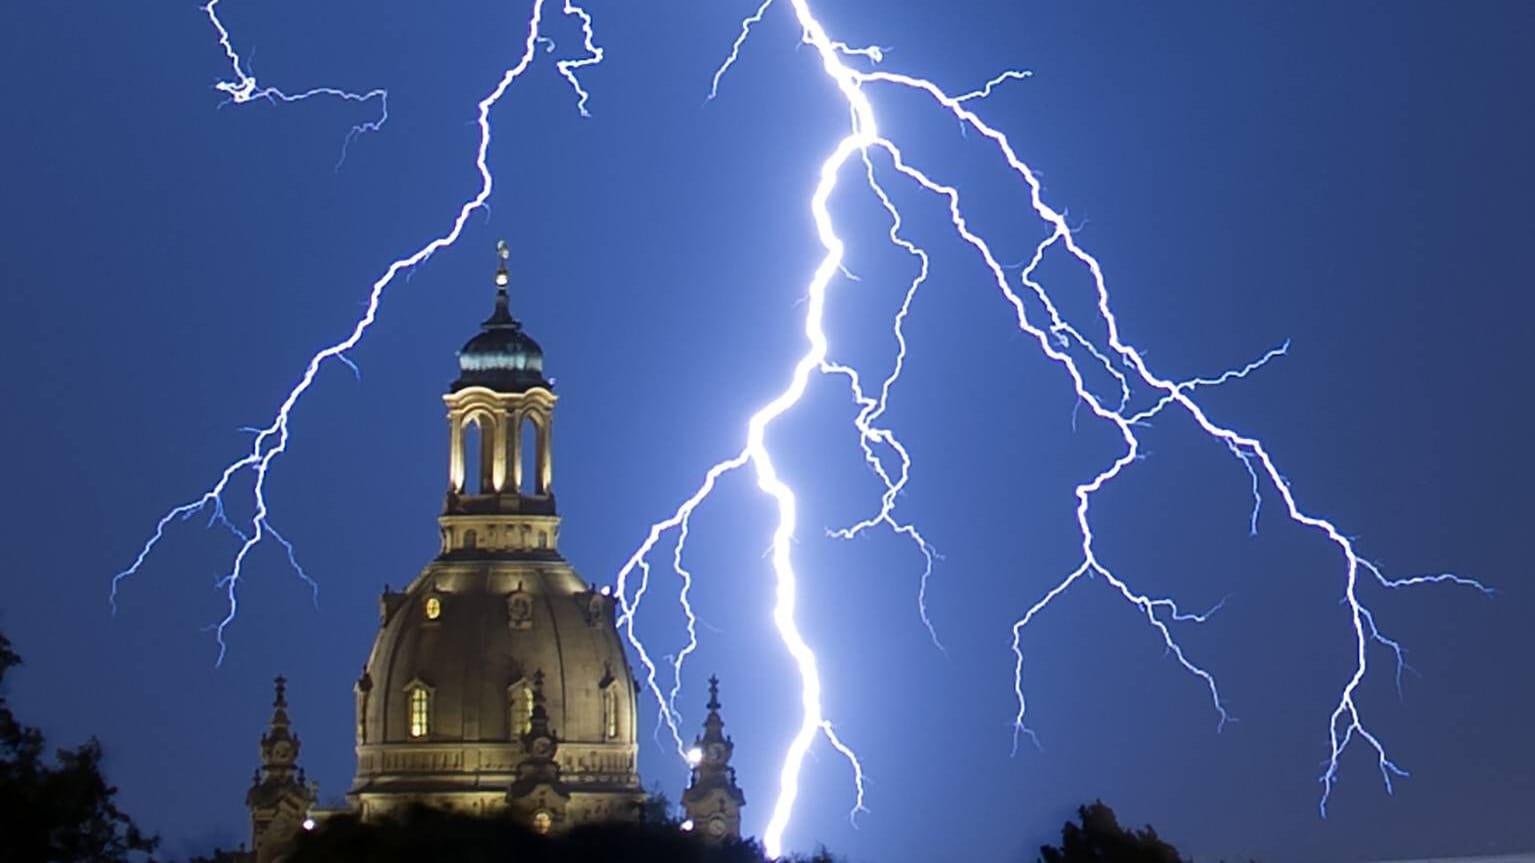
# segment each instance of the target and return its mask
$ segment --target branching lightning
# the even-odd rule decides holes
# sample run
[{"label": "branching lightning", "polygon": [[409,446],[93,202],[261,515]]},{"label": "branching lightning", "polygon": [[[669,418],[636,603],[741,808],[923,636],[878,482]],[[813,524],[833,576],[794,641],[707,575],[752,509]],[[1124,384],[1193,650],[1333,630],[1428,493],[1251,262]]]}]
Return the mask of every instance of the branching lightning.
[{"label": "branching lightning", "polygon": [[[697,619],[689,600],[695,579],[683,562],[691,517],[728,474],[746,468],[777,509],[769,550],[775,595],[772,619],[800,680],[800,718],[779,770],[778,793],[762,837],[769,856],[780,856],[800,787],[802,761],[821,736],[851,764],[855,792],[854,815],[864,807],[864,768],[854,752],[837,734],[825,708],[819,658],[798,627],[799,580],[790,552],[798,524],[798,494],[779,474],[766,436],[775,422],[799,403],[815,375],[841,378],[857,409],[853,424],[865,462],[883,487],[875,513],[829,535],[849,540],[881,525],[911,542],[924,559],[917,595],[919,618],[940,650],[939,634],[928,616],[926,598],[937,553],[915,525],[896,516],[896,505],[912,474],[914,458],[884,421],[893,388],[904,370],[907,352],[905,326],[917,294],[929,277],[929,254],[904,233],[902,214],[877,177],[885,169],[929,195],[947,212],[955,234],[975,251],[1022,331],[1070,382],[1079,406],[1116,431],[1122,446],[1101,470],[1074,489],[1081,561],[1017,619],[1011,629],[1016,705],[1013,741],[1033,733],[1026,724],[1023,636],[1029,624],[1066,590],[1085,578],[1103,580],[1143,617],[1173,659],[1207,692],[1219,727],[1231,718],[1213,674],[1186,654],[1175,634],[1177,625],[1201,623],[1221,607],[1188,613],[1173,599],[1140,592],[1099,557],[1091,514],[1093,498],[1143,456],[1139,430],[1165,411],[1181,412],[1241,462],[1251,479],[1250,531],[1257,531],[1264,486],[1272,488],[1287,518],[1328,538],[1343,561],[1342,603],[1349,609],[1355,649],[1352,671],[1328,720],[1328,746],[1319,805],[1324,816],[1343,753],[1356,738],[1375,754],[1385,787],[1405,772],[1388,758],[1385,746],[1365,725],[1355,699],[1367,671],[1367,648],[1374,642],[1394,652],[1398,684],[1406,666],[1404,646],[1383,634],[1359,595],[1361,572],[1386,589],[1446,583],[1491,592],[1473,579],[1448,574],[1390,579],[1328,520],[1305,512],[1262,441],[1215,422],[1195,399],[1196,391],[1246,377],[1288,351],[1288,343],[1243,366],[1212,377],[1178,381],[1158,375],[1122,336],[1100,263],[1079,245],[1063,214],[1046,204],[1036,173],[1019,158],[1008,138],[973,110],[1005,82],[1028,79],[1030,71],[1007,69],[977,89],[953,96],[928,79],[881,70],[887,49],[856,46],[831,38],[805,0],[783,0],[829,81],[846,101],[851,125],[820,165],[808,208],[824,253],[806,289],[803,352],[788,371],[781,391],[750,416],[740,451],[708,469],[696,490],[665,519],[656,523],[617,574],[618,623],[645,669],[645,683],[682,760],[687,761],[677,706],[685,661],[698,648]],[[461,205],[448,231],[388,266],[369,290],[365,312],[346,337],[316,352],[268,425],[257,429],[249,452],[226,467],[208,491],[163,515],[131,565],[111,579],[113,608],[121,581],[140,570],[171,524],[204,512],[238,540],[239,548],[218,586],[227,598],[227,614],[214,626],[221,663],[226,649],[225,631],[238,612],[237,590],[249,553],[267,537],[281,544],[298,575],[313,586],[290,545],[269,523],[266,482],[275,459],[287,449],[291,414],[327,359],[355,367],[344,354],[358,344],[377,316],[384,291],[398,277],[457,240],[471,214],[487,204],[494,185],[487,159],[491,138],[490,111],[531,64],[540,44],[553,51],[553,42],[541,32],[544,0],[533,0],[521,57],[478,104],[477,192]],[[870,94],[891,87],[915,94],[990,145],[1028,193],[1031,212],[1049,231],[1015,281],[966,218],[958,189],[908,161],[896,141],[881,134]],[[830,286],[839,274],[852,278],[829,204],[853,159],[861,161],[863,182],[890,218],[888,240],[918,264],[891,326],[897,348],[892,369],[873,392],[857,369],[836,359],[823,323]],[[671,531],[676,531],[670,566],[681,582],[679,598],[687,623],[687,644],[669,658],[670,674],[664,674],[634,627],[652,575],[648,557]],[[259,98],[285,103],[323,96],[358,102],[379,101],[379,119],[353,127],[345,143],[387,120],[387,92],[316,88],[293,94],[257,84],[210,0],[204,8],[234,73],[215,86],[237,105]],[[1098,312],[1089,330],[1068,322],[1036,274],[1047,255],[1064,255],[1091,276]],[[566,0],[561,14],[578,20],[583,37],[581,55],[555,61],[556,71],[574,90],[577,110],[585,117],[590,96],[577,74],[604,58],[595,41],[592,15]],[[739,33],[709,84],[708,101],[718,97],[722,81],[775,0],[764,0],[740,24]],[[226,516],[225,497],[232,480],[249,471],[253,514],[247,526]],[[1113,381],[1112,394],[1099,394],[1087,380],[1104,373]],[[1150,407],[1131,410],[1138,398],[1151,400]]]},{"label": "branching lightning", "polygon": [[[1025,722],[1022,634],[1030,622],[1071,586],[1085,577],[1100,577],[1145,618],[1171,657],[1207,691],[1220,728],[1232,718],[1213,674],[1188,656],[1174,634],[1173,624],[1201,623],[1222,606],[1200,613],[1185,612],[1173,599],[1140,593],[1100,558],[1090,514],[1094,495],[1129,469],[1143,452],[1137,430],[1166,409],[1178,408],[1240,461],[1251,478],[1253,504],[1248,529],[1257,532],[1264,480],[1275,489],[1290,520],[1321,533],[1336,546],[1344,564],[1343,602],[1349,607],[1356,650],[1354,666],[1328,722],[1328,752],[1319,807],[1324,816],[1342,754],[1356,736],[1374,751],[1388,791],[1393,775],[1405,775],[1361,718],[1355,697],[1367,671],[1366,646],[1376,641],[1395,652],[1398,680],[1405,665],[1402,645],[1383,635],[1357,593],[1361,567],[1387,588],[1447,582],[1489,592],[1475,580],[1449,575],[1390,580],[1358,553],[1352,541],[1327,520],[1305,512],[1261,441],[1214,422],[1193,397],[1196,390],[1243,378],[1287,352],[1288,342],[1244,366],[1210,378],[1176,381],[1154,374],[1139,351],[1122,338],[1100,263],[1080,246],[1064,215],[1045,203],[1036,173],[1018,157],[1007,137],[968,108],[1006,81],[1027,79],[1027,70],[1006,70],[978,89],[953,97],[929,80],[899,73],[853,69],[846,61],[855,57],[876,66],[885,59],[882,48],[855,48],[829,37],[805,0],[786,0],[828,78],[847,101],[852,126],[821,165],[809,208],[825,253],[808,286],[804,331],[807,345],[780,394],[750,417],[743,452],[710,468],[702,485],[669,518],[657,524],[617,576],[628,634],[649,671],[650,687],[681,751],[674,704],[684,658],[697,646],[687,594],[693,579],[680,565],[688,520],[724,474],[750,464],[760,489],[776,501],[778,516],[771,553],[777,597],[773,618],[801,679],[801,721],[780,769],[778,797],[763,837],[768,855],[779,855],[797,796],[803,756],[820,733],[853,765],[858,810],[864,798],[863,769],[856,755],[835,736],[824,712],[818,658],[799,630],[795,617],[799,581],[790,558],[790,542],[797,529],[796,493],[778,476],[764,435],[772,423],[800,401],[812,372],[845,377],[859,410],[854,423],[866,462],[884,486],[878,514],[830,534],[846,539],[881,524],[913,540],[925,558],[918,603],[922,622],[941,649],[924,601],[935,554],[915,527],[894,517],[895,502],[910,477],[911,455],[890,430],[877,425],[906,358],[905,324],[915,292],[928,277],[928,256],[901,235],[901,215],[878,181],[871,153],[881,153],[895,172],[943,200],[955,232],[979,254],[1021,329],[1070,380],[1079,403],[1118,432],[1124,450],[1075,492],[1082,561],[1013,624],[1015,734],[1034,735]],[[1034,215],[1051,229],[1014,286],[985,240],[970,228],[957,190],[907,162],[896,142],[879,134],[874,107],[865,89],[895,86],[924,96],[968,130],[981,134],[1026,187]],[[920,261],[919,273],[908,287],[892,328],[898,348],[892,373],[881,383],[878,398],[865,394],[856,369],[832,360],[823,318],[828,289],[836,273],[845,273],[844,248],[827,205],[842,169],[857,154],[864,162],[866,183],[893,220],[889,240]],[[665,698],[655,683],[656,671],[632,629],[650,574],[645,560],[666,530],[680,529],[672,561],[684,584],[681,600],[690,624],[688,648],[674,658],[672,692]],[[1097,324],[1107,332],[1102,345],[1064,319],[1046,288],[1033,276],[1047,253],[1059,247],[1091,275],[1097,300]],[[717,98],[722,78],[737,61],[754,25],[762,21],[774,0],[766,0],[744,21],[727,57],[712,78],[708,99]],[[1118,391],[1112,401],[1092,391],[1077,352],[1116,381]],[[1138,390],[1156,394],[1152,407],[1132,413],[1129,408]],[[1020,288],[1044,308],[1045,321],[1032,320]],[[901,468],[892,477],[877,448],[893,453]],[[627,581],[638,568],[641,582],[630,600]]]},{"label": "branching lightning", "polygon": [[388,119],[388,91],[383,89],[374,89],[360,93],[329,87],[317,87],[290,94],[276,87],[260,85],[247,64],[235,49],[229,32],[220,18],[216,8],[220,0],[209,0],[203,9],[218,36],[218,40],[230,64],[233,78],[215,83],[215,89],[226,94],[229,102],[237,105],[260,99],[273,103],[281,102],[290,103],[323,96],[361,103],[377,100],[379,104],[379,113],[376,119],[352,126],[344,140],[336,166],[338,169],[345,160],[349,146],[356,137],[366,132],[378,131]]},{"label": "branching lightning", "polygon": [[[384,291],[402,271],[409,271],[457,240],[471,215],[487,203],[495,182],[487,161],[491,138],[490,112],[516,80],[532,65],[540,39],[544,0],[533,0],[523,51],[516,64],[507,69],[489,94],[477,105],[478,144],[474,162],[480,181],[476,193],[461,205],[448,231],[409,254],[392,262],[370,288],[364,312],[346,337],[313,354],[303,373],[279,406],[270,424],[257,430],[249,452],[226,467],[212,486],[199,497],[164,514],[130,566],[112,577],[110,600],[115,613],[117,595],[123,580],[139,571],[171,523],[211,509],[215,520],[227,526],[240,542],[227,573],[216,582],[228,602],[225,615],[212,627],[218,646],[217,664],[221,664],[227,650],[225,632],[238,613],[238,587],[248,555],[269,536],[283,546],[301,577],[314,584],[296,563],[291,545],[271,529],[266,485],[274,460],[287,449],[292,411],[308,391],[325,361],[335,359],[357,371],[345,354],[359,343],[377,316]],[[271,88],[258,88],[254,79],[246,74],[215,9],[217,0],[204,7],[236,72],[237,80],[219,86],[237,103],[261,96],[291,101],[322,93],[352,97],[323,87],[290,98]],[[248,471],[251,475],[251,499],[254,510],[248,531],[234,526],[226,517],[224,496],[234,478]],[[564,13],[581,18],[587,55],[559,67],[560,74],[570,81],[584,104],[585,94],[575,76],[576,70],[601,58],[593,42],[591,21],[584,11],[566,0]]]},{"label": "branching lightning", "polygon": [[[890,429],[873,425],[887,410],[891,388],[903,372],[907,350],[904,325],[918,290],[927,280],[929,273],[929,258],[926,252],[901,236],[902,221],[900,213],[876,179],[872,160],[865,151],[862,155],[867,183],[891,219],[888,235],[890,242],[918,261],[919,271],[908,286],[894,320],[893,334],[898,347],[891,372],[882,382],[878,399],[864,395],[857,371],[850,367],[829,362],[822,362],[821,372],[845,376],[860,409],[854,423],[859,432],[859,442],[867,464],[884,486],[878,513],[848,527],[827,531],[833,537],[851,539],[863,532],[882,524],[913,542],[923,556],[924,564],[917,595],[919,616],[936,648],[944,649],[928,614],[926,600],[928,583],[937,553],[913,524],[896,521],[893,515],[896,499],[903,491],[910,477],[911,457]],[[880,444],[894,452],[901,465],[897,477],[893,481],[873,447]]]}]

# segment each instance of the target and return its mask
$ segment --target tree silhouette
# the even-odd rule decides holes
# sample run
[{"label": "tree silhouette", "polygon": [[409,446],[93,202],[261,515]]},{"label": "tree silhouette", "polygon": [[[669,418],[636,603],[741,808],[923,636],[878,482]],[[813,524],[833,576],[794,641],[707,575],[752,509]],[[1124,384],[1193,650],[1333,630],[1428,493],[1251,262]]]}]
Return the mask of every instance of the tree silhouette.
[{"label": "tree silhouette", "polygon": [[1188,863],[1173,846],[1161,839],[1150,826],[1137,830],[1127,830],[1120,825],[1112,809],[1100,800],[1077,809],[1081,824],[1069,821],[1062,828],[1061,846],[1041,846],[1040,863]]},{"label": "tree silhouette", "polygon": [[[47,758],[44,735],[36,728],[19,723],[0,688],[0,838],[0,860],[33,861],[40,863],[120,863],[142,859],[155,849],[159,840],[144,834],[113,802],[117,789],[109,785],[101,773],[102,749],[94,738],[77,748],[58,750],[54,764]],[[22,662],[6,637],[0,633],[0,686],[8,670]]]}]

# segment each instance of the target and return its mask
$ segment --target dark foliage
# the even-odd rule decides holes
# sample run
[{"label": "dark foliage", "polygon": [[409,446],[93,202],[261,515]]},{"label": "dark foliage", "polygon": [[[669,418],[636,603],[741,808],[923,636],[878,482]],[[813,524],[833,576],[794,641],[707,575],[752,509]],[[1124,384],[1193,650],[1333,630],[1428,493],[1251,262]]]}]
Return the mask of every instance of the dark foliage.
[{"label": "dark foliage", "polygon": [[679,819],[673,814],[673,805],[663,789],[657,784],[652,786],[641,809],[641,819],[644,823],[652,825],[675,825],[679,823]]},{"label": "dark foliage", "polygon": [[[102,749],[94,738],[76,749],[60,749],[51,763],[47,756],[44,737],[38,729],[19,723],[0,689],[0,862],[28,863],[114,863],[144,859],[157,846],[157,840],[142,833],[113,802],[117,789],[109,785],[101,773]],[[21,662],[7,638],[0,634],[0,685],[7,671]]]},{"label": "dark foliage", "polygon": [[1069,820],[1063,827],[1061,846],[1042,846],[1040,863],[1188,863],[1173,846],[1158,837],[1151,827],[1128,831],[1120,825],[1112,809],[1100,801],[1079,808],[1080,825]]},{"label": "dark foliage", "polygon": [[[596,824],[577,827],[561,837],[538,836],[510,818],[485,818],[418,806],[395,818],[365,824],[353,816],[334,817],[299,838],[288,863],[486,863],[513,860],[523,863],[719,863],[764,863],[760,846],[750,841],[710,845],[668,823]],[[804,863],[831,863],[831,856],[822,852]]]}]

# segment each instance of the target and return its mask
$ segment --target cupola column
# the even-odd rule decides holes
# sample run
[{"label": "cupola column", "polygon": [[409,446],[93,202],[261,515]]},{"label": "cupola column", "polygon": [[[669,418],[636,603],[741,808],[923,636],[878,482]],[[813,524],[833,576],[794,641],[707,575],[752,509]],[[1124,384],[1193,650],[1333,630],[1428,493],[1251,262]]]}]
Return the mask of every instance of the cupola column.
[{"label": "cupola column", "polygon": [[536,462],[539,474],[535,492],[539,495],[549,495],[552,490],[552,414],[544,417],[542,421],[537,426],[538,449]]},{"label": "cupola column", "polygon": [[524,449],[524,430],[527,423],[517,420],[513,429],[511,440],[511,459],[513,467],[513,490],[520,494],[525,487],[523,447]]}]

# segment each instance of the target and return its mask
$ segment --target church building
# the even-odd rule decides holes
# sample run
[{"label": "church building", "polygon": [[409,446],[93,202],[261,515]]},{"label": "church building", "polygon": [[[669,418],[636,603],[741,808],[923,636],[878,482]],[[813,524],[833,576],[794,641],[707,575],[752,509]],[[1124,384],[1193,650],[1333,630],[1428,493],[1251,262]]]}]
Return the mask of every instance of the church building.
[{"label": "church building", "polygon": [[[441,551],[404,590],[380,596],[378,632],[355,687],[356,773],[343,810],[318,810],[315,789],[297,766],[301,742],[290,726],[285,686],[278,677],[273,718],[261,742],[261,767],[246,798],[252,822],[251,858],[261,863],[278,860],[294,837],[329,815],[349,812],[371,821],[418,803],[482,816],[510,814],[538,832],[559,832],[581,822],[639,820],[646,797],[637,767],[638,691],[616,624],[616,600],[580,577],[560,552],[552,450],[555,394],[543,371],[544,353],[509,310],[507,248],[502,243],[493,312],[458,354],[459,375],[444,396],[448,426],[448,490],[439,523]],[[729,762],[734,743],[722,733],[717,680],[711,679],[707,720],[690,758],[694,776],[682,797],[686,828],[709,840],[739,836],[743,797]]]}]

